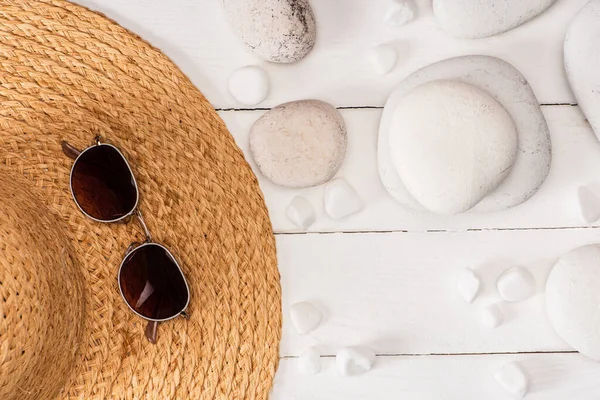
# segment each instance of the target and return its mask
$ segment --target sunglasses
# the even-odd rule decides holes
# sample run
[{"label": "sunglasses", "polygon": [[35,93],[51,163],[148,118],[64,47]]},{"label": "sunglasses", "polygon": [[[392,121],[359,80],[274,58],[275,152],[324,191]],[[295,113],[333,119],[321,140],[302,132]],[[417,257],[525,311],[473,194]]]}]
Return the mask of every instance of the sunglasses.
[{"label": "sunglasses", "polygon": [[139,192],[136,180],[126,159],[118,148],[110,144],[100,142],[101,138],[97,136],[94,144],[82,152],[63,140],[62,149],[65,155],[75,160],[70,173],[70,187],[73,199],[83,214],[97,222],[108,223],[128,223],[133,217],[141,224],[146,236],[144,243],[134,242],[129,246],[121,263],[118,274],[118,283],[121,295],[125,302],[134,313],[148,321],[144,334],[153,345],[157,342],[158,323],[180,316],[189,318],[186,309],[190,301],[189,287],[177,260],[166,247],[153,241],[139,208]]}]

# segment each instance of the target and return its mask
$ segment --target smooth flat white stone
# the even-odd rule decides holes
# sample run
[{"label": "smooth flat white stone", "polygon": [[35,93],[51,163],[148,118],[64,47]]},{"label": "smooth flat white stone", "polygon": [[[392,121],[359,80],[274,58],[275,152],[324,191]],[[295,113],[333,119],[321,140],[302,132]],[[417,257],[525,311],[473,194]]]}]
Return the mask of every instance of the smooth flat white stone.
[{"label": "smooth flat white stone", "polygon": [[360,375],[371,370],[376,358],[376,355],[374,351],[368,348],[360,346],[354,347],[347,347],[339,350],[336,356],[336,365],[340,373],[344,376]]},{"label": "smooth flat white stone", "polygon": [[504,315],[502,310],[498,304],[488,304],[482,308],[480,313],[481,323],[486,327],[490,329],[495,329],[503,323],[504,319]]},{"label": "smooth flat white stone", "polygon": [[347,143],[346,127],[342,116],[332,105],[318,100],[302,100],[283,104],[271,109],[255,122],[250,131],[249,139],[251,153],[260,171],[273,182],[282,186],[296,188],[310,187],[322,184],[330,180],[340,168],[346,153]]},{"label": "smooth flat white stone", "polygon": [[593,192],[588,186],[582,186],[578,188],[577,194],[578,198],[578,203],[580,211],[582,221],[587,224],[592,224],[600,219],[600,197]]},{"label": "smooth flat white stone", "polygon": [[501,368],[495,375],[495,379],[500,385],[503,388],[509,393],[519,398],[524,398],[528,392],[529,381],[526,375],[518,364],[514,363],[509,363]]},{"label": "smooth flat white stone", "polygon": [[245,66],[233,72],[229,79],[228,88],[232,96],[241,104],[251,106],[256,105],[263,101],[268,96],[269,90],[269,81],[266,72],[261,68],[257,66]]},{"label": "smooth flat white stone", "polygon": [[456,37],[467,38],[481,38],[499,34],[517,27],[536,17],[552,5],[557,0],[433,0],[433,8],[435,16],[443,29],[448,33]]},{"label": "smooth flat white stone", "polygon": [[312,304],[308,302],[300,302],[292,305],[289,310],[291,321],[293,325],[299,334],[306,334],[312,331],[318,327],[322,319],[322,312]]},{"label": "smooth flat white stone", "polygon": [[390,136],[390,149],[392,160],[403,183],[416,201],[434,213],[451,215],[465,212],[473,207],[502,182],[509,172],[516,158],[518,143],[517,133],[511,117],[501,104],[485,91],[475,86],[452,80],[439,80],[427,82],[416,87],[399,100],[393,115]]},{"label": "smooth flat white stone", "polygon": [[500,295],[506,302],[519,302],[527,299],[534,295],[535,291],[535,281],[532,275],[528,270],[521,267],[516,267],[505,271],[497,278],[497,288]]},{"label": "smooth flat white stone", "polygon": [[457,286],[459,292],[463,298],[467,303],[472,303],[476,297],[479,292],[481,284],[481,280],[480,279],[475,272],[469,269],[464,269],[459,272]]},{"label": "smooth flat white stone", "polygon": [[299,356],[297,361],[298,369],[302,374],[307,375],[314,375],[318,374],[321,370],[321,360],[319,351],[314,347],[310,347]]},{"label": "smooth flat white stone", "polygon": [[600,0],[591,0],[580,12],[571,24],[567,32],[564,47],[564,62],[567,75],[570,86],[578,102],[579,106],[591,125],[597,137],[600,138],[600,76],[599,72],[600,68]]},{"label": "smooth flat white stone", "polygon": [[485,56],[463,56],[435,63],[415,72],[405,79],[394,89],[385,106],[380,124],[378,147],[378,160],[380,176],[385,188],[400,203],[407,207],[420,211],[427,211],[411,195],[402,181],[393,163],[390,150],[389,139],[394,112],[400,100],[415,87],[434,80],[457,80],[479,87],[494,97],[511,115],[519,136],[519,145],[517,157],[510,172],[500,185],[468,212],[489,212],[502,210],[521,204],[535,194],[544,181],[549,171],[551,160],[551,143],[547,125],[536,98],[524,77],[511,65],[497,58]]},{"label": "smooth flat white stone", "polygon": [[299,229],[305,230],[309,228],[316,220],[316,213],[314,208],[307,198],[296,196],[292,201],[288,207],[286,214],[289,220],[293,222]]},{"label": "smooth flat white stone", "polygon": [[546,286],[546,308],[549,319],[558,335],[577,351],[594,360],[600,361],[600,245],[589,245],[574,250],[561,257],[550,273]]},{"label": "smooth flat white stone", "polygon": [[376,46],[372,48],[369,56],[370,58],[373,69],[377,74],[381,75],[385,75],[392,71],[396,65],[398,58],[398,51],[394,45],[388,43],[384,43]]},{"label": "smooth flat white stone", "polygon": [[359,212],[364,208],[364,203],[354,188],[347,183],[343,178],[337,178],[326,184],[324,191],[324,205],[326,213],[333,219],[341,219]]},{"label": "smooth flat white stone", "polygon": [[413,0],[395,0],[389,7],[384,17],[384,22],[388,25],[394,27],[400,27],[405,25],[415,19],[417,9],[416,5]]},{"label": "smooth flat white stone", "polygon": [[222,0],[224,8],[233,29],[252,52],[267,61],[279,63],[289,63],[297,61],[305,57],[312,49],[316,40],[316,26],[313,12],[308,0]]}]

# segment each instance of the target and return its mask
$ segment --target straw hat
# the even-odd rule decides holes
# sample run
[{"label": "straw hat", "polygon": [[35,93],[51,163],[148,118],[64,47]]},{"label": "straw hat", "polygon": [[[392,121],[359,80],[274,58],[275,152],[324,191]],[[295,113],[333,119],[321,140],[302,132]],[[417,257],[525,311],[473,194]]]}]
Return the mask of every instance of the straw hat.
[{"label": "straw hat", "polygon": [[[256,179],[224,125],[206,99],[174,65],[157,50],[101,15],[61,0],[0,0],[0,165],[0,250],[0,365],[0,398],[4,400],[57,399],[267,399],[276,369],[281,328],[281,300],[274,239],[266,208]],[[176,254],[190,286],[190,320],[177,319],[161,324],[157,346],[149,343],[143,335],[145,321],[133,314],[122,300],[117,283],[117,270],[129,244],[144,237],[136,224],[99,224],[81,215],[69,194],[69,174],[72,161],[61,154],[60,141],[66,140],[80,148],[88,147],[97,133],[124,151],[140,186],[140,207],[153,236]]]}]

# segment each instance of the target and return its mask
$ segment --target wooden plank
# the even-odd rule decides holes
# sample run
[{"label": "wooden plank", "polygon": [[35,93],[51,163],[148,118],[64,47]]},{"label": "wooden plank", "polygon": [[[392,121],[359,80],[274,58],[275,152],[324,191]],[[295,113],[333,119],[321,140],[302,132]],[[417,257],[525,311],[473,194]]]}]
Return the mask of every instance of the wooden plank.
[{"label": "wooden plank", "polygon": [[[553,164],[547,180],[539,192],[525,204],[512,209],[490,214],[466,214],[450,217],[444,217],[412,211],[395,202],[382,185],[377,168],[377,138],[381,109],[349,109],[341,110],[348,128],[349,146],[345,162],[338,175],[344,177],[356,188],[367,204],[366,208],[360,213],[340,221],[333,220],[326,215],[323,208],[323,186],[299,190],[279,187],[266,180],[253,164],[266,198],[275,232],[293,232],[298,231],[285,215],[287,207],[293,198],[298,195],[306,196],[316,208],[318,220],[309,230],[315,232],[354,231],[385,231],[408,230],[412,231],[550,227],[570,227],[583,225],[577,205],[576,190],[579,185],[599,182],[600,160],[600,145],[577,107],[565,106],[552,106],[542,107],[550,128],[553,145]],[[252,163],[248,147],[248,133],[252,125],[265,111],[247,112],[224,112],[220,113],[248,159]]]},{"label": "wooden plank", "polygon": [[[311,345],[320,345],[326,354],[334,354],[338,346],[364,344],[373,348],[380,354],[426,354],[555,351],[571,350],[553,331],[545,313],[544,292],[546,278],[557,258],[576,247],[600,241],[600,229],[581,229],[565,230],[489,231],[453,233],[385,233],[277,235],[277,243],[283,298],[284,323],[281,356],[295,356]],[[526,266],[535,276],[538,288],[536,296],[524,302],[514,304],[502,303],[506,322],[495,330],[482,327],[479,317],[481,307],[491,302],[501,302],[494,283],[502,271],[513,266]],[[310,301],[322,308],[325,315],[323,323],[309,335],[298,335],[289,321],[288,312],[290,305],[301,301]],[[481,276],[483,283],[481,294],[472,305],[465,303],[456,289],[456,277],[461,268],[472,268]]]},{"label": "wooden plank", "polygon": [[511,400],[516,398],[503,390],[494,379],[494,374],[508,362],[518,362],[530,379],[530,390],[526,400],[597,400],[600,396],[600,365],[586,359],[578,354],[538,354],[530,355],[438,356],[412,357],[378,357],[373,370],[363,376],[343,377],[336,371],[334,358],[323,358],[323,372],[314,376],[306,376],[298,373],[295,359],[283,359],[277,374],[271,400],[384,400],[395,399],[428,400],[438,399],[451,400]]},{"label": "wooden plank", "polygon": [[[339,106],[383,105],[392,88],[406,75],[430,63],[460,55],[481,54],[497,56],[513,64],[528,78],[541,103],[562,103],[574,101],[563,73],[562,52],[564,36],[568,24],[577,12],[589,0],[576,0],[560,1],[533,21],[515,30],[499,36],[480,40],[463,40],[451,38],[440,29],[432,13],[430,0],[418,0],[420,17],[414,22],[400,29],[388,27],[381,22],[389,1],[345,0],[342,6],[339,2],[317,0],[311,1],[316,16],[318,28],[318,41],[312,53],[301,62],[291,65],[280,65],[264,63],[247,51],[229,27],[219,1],[177,0],[76,0],[76,2],[102,12],[157,46],[176,62],[217,108],[240,107],[227,92],[227,80],[232,71],[241,66],[249,64],[261,64],[266,68],[272,83],[271,96],[260,106],[273,106],[286,101],[308,98],[318,98]],[[366,53],[373,45],[390,41],[398,42],[401,50],[401,60],[394,72],[382,78],[373,73]]]}]

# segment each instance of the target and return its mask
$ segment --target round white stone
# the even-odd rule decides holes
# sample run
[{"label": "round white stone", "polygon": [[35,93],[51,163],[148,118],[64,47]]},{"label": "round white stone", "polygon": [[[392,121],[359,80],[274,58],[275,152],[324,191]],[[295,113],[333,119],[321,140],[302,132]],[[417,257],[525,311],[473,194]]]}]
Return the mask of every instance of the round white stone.
[{"label": "round white stone", "polygon": [[398,52],[395,46],[391,44],[387,43],[383,43],[372,48],[370,55],[371,62],[373,69],[377,74],[381,75],[385,75],[392,71],[396,65],[398,58]]},{"label": "round white stone", "polygon": [[299,356],[297,361],[298,363],[298,369],[302,374],[309,375],[315,375],[321,371],[321,363],[320,354],[316,347],[310,347]]},{"label": "round white stone", "polygon": [[497,280],[497,288],[500,295],[506,302],[518,302],[523,301],[531,297],[535,292],[535,280],[529,271],[521,267],[517,267],[506,270],[502,273]]},{"label": "round white stone", "polygon": [[512,119],[506,110],[491,96],[477,87],[457,81],[440,80],[425,83],[415,88],[400,100],[394,113],[390,136],[390,149],[393,162],[400,177],[415,200],[432,212],[443,214],[456,214],[469,210],[500,184],[510,170],[516,158],[518,143],[518,136]]},{"label": "round white stone", "polygon": [[236,70],[232,74],[229,79],[228,87],[231,94],[240,104],[252,106],[256,105],[263,101],[267,96],[269,92],[269,81],[266,72],[261,68],[257,66],[247,66]]},{"label": "round white stone", "polygon": [[554,267],[549,276],[546,288],[546,306],[549,319],[558,335],[572,347],[584,355],[600,362],[600,245],[589,245],[573,250],[562,257]]},{"label": "round white stone", "polygon": [[244,42],[254,53],[267,61],[281,63],[290,63],[300,60],[310,52],[316,42],[316,26],[313,12],[308,0],[222,0],[224,8],[228,17],[230,24]]},{"label": "round white stone", "polygon": [[346,127],[341,114],[330,104],[315,100],[303,100],[283,104],[272,109],[262,116],[252,127],[250,133],[250,147],[251,153],[259,169],[268,179],[281,186],[297,188],[316,186],[329,181],[339,169],[345,156],[347,145]]}]

